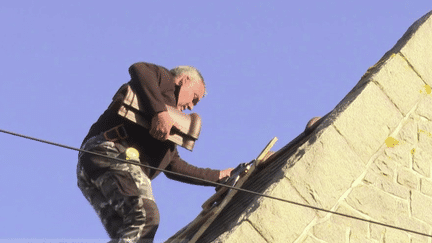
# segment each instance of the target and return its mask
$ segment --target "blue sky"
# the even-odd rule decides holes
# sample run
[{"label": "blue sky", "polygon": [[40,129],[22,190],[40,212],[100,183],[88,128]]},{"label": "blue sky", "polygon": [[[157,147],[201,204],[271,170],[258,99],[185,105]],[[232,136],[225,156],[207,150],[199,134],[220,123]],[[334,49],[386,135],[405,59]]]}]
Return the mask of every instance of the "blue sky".
[{"label": "blue sky", "polygon": [[[0,6],[0,108],[1,114],[0,129],[11,131],[75,147],[79,147],[90,126],[106,108],[118,87],[129,80],[128,67],[135,62],[144,61],[172,68],[178,65],[193,65],[201,71],[207,83],[208,94],[194,110],[203,120],[202,132],[193,153],[179,147],[180,154],[186,161],[197,166],[224,169],[254,159],[271,138],[278,137],[274,150],[283,147],[301,132],[310,118],[325,115],[352,89],[369,67],[374,65],[397,41],[413,22],[432,10],[431,0],[295,1],[159,1],[77,1],[7,1]],[[0,206],[0,242],[107,242],[108,238],[97,216],[76,186],[76,174],[77,152],[0,133],[2,174],[0,180],[1,201]],[[169,180],[162,174],[153,181],[153,189],[161,215],[161,222],[155,242],[163,242],[197,216],[204,201],[214,193],[214,188],[195,186]]]}]

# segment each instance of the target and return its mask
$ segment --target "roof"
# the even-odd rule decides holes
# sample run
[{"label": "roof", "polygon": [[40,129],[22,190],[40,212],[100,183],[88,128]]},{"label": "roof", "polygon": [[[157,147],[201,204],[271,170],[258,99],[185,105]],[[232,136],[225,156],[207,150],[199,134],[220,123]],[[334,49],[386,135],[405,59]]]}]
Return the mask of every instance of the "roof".
[{"label": "roof", "polygon": [[[432,204],[432,170],[432,96],[431,92],[432,80],[432,11],[413,24],[392,49],[386,53],[378,63],[369,69],[357,84],[335,108],[308,129],[267,159],[265,167],[259,168],[244,182],[242,188],[259,193],[286,198],[301,203],[374,221],[422,232],[430,231],[432,227],[432,213],[429,209]],[[239,192],[221,209],[220,213],[209,226],[200,221],[200,227],[191,228],[186,226],[170,238],[167,242],[189,242],[200,230],[202,234],[195,242],[304,242],[334,242],[342,237],[359,242],[380,241],[384,238],[388,241],[418,239],[418,235],[401,233],[368,223],[347,221],[313,209],[301,209],[271,202],[263,197],[244,192]],[[185,235],[184,241],[178,241],[178,235]],[[236,238],[225,238],[236,234]]]}]

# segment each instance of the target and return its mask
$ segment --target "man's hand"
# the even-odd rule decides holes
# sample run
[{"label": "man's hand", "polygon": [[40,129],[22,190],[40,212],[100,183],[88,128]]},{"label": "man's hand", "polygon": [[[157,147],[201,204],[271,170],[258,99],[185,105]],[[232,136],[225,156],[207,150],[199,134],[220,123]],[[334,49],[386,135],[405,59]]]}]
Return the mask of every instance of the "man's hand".
[{"label": "man's hand", "polygon": [[234,168],[230,168],[220,171],[219,180],[224,179],[222,178],[229,177],[231,174],[232,170],[234,170]]},{"label": "man's hand", "polygon": [[170,134],[171,129],[174,125],[174,121],[169,114],[168,111],[158,112],[152,119],[151,126],[150,132],[149,130],[150,135],[157,139],[161,141],[163,141],[167,140]]}]

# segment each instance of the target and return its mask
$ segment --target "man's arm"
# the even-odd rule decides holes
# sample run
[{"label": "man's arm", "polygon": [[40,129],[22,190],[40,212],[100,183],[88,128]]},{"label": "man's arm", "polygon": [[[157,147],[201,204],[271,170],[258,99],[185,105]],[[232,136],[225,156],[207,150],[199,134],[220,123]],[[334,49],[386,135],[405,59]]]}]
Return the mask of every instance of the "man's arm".
[{"label": "man's arm", "polygon": [[145,107],[145,113],[151,117],[152,117],[158,113],[165,111],[167,111],[165,104],[165,102],[160,90],[160,86],[170,81],[168,77],[164,80],[159,80],[158,74],[159,69],[157,65],[141,62],[133,64],[134,65],[130,66],[129,71],[131,78],[130,84],[135,91],[138,95]]},{"label": "man's arm", "polygon": [[[167,170],[175,172],[189,176],[198,177],[196,178],[204,179],[209,181],[216,182],[220,179],[221,174],[221,170],[215,170],[207,168],[201,168],[191,165],[179,157],[177,150],[170,164],[167,168]],[[165,173],[166,176],[171,179],[186,183],[197,185],[210,186],[214,186],[213,184],[200,181],[180,176],[174,175],[169,173]]]},{"label": "man's arm", "polygon": [[164,75],[165,70],[153,64],[141,62],[132,65],[129,69],[131,80],[130,84],[133,87],[145,106],[145,113],[152,118],[149,133],[155,138],[162,141],[166,140],[168,137],[174,122],[167,111],[163,95],[160,90],[161,85],[169,89],[174,86],[168,75]]}]

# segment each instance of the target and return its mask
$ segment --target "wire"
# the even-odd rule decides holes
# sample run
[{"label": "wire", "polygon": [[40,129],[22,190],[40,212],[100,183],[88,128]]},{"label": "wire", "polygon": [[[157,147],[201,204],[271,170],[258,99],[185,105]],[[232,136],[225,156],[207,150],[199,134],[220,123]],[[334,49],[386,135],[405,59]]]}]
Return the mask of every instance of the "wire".
[{"label": "wire", "polygon": [[129,160],[119,159],[121,158],[115,158],[105,155],[100,154],[95,152],[85,150],[65,145],[24,135],[0,129],[0,132],[19,137],[31,140],[64,148],[81,152],[92,154],[103,157],[116,160],[122,162],[131,164],[156,170],[166,173],[168,173],[211,184],[218,186],[225,187],[235,190],[252,194],[296,205],[320,211],[337,215],[353,219],[370,223],[387,227],[391,228],[432,238],[432,235],[427,234],[395,226],[382,223],[353,216],[324,209],[317,207],[296,202],[252,191],[220,183],[207,180],[170,171],[143,164]]}]

